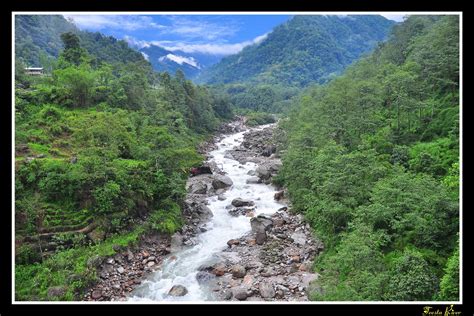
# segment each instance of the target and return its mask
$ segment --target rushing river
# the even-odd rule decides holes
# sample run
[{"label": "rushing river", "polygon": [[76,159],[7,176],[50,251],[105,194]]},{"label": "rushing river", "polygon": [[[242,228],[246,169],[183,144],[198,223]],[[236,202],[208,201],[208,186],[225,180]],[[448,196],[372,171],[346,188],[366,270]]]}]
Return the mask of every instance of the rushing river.
[{"label": "rushing river", "polygon": [[[248,172],[256,169],[257,165],[248,161],[244,166],[237,161],[225,157],[226,151],[240,145],[247,131],[228,135],[217,144],[217,149],[210,153],[210,160],[214,160],[217,164],[233,181],[233,186],[224,193],[225,201],[219,201],[216,195],[208,198],[209,206],[214,216],[206,225],[207,231],[197,236],[197,243],[193,246],[187,247],[167,257],[162,264],[161,268],[153,273],[138,287],[131,294],[129,301],[161,301],[165,300],[194,301],[215,300],[210,289],[198,283],[196,277],[199,267],[216,261],[221,253],[227,246],[228,240],[240,237],[251,230],[249,217],[244,216],[234,217],[228,214],[227,207],[233,199],[240,197],[255,202],[256,210],[256,215],[261,213],[272,214],[282,206],[273,199],[275,189],[271,185],[259,184],[247,184],[246,180],[251,177]],[[186,295],[179,297],[169,296],[168,293],[173,285],[181,285],[186,287],[188,291]]]}]

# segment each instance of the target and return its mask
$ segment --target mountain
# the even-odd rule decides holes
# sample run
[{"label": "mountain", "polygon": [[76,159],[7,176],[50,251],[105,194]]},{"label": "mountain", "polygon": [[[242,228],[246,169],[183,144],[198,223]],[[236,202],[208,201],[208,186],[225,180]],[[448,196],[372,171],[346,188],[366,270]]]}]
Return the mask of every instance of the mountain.
[{"label": "mountain", "polygon": [[40,56],[42,52],[48,56],[57,57],[63,46],[60,36],[62,33],[71,32],[78,33],[79,31],[76,27],[62,16],[58,15],[15,15],[15,49],[16,57],[22,59],[28,66],[40,66]]},{"label": "mountain", "polygon": [[144,61],[144,57],[137,51],[129,47],[127,42],[123,40],[118,40],[111,36],[107,36],[97,32],[93,32],[81,31],[71,22],[67,20],[61,15],[17,15],[15,18],[15,49],[16,57],[22,60],[26,64],[30,66],[42,66],[43,57],[51,57],[56,58],[64,47],[60,37],[62,33],[70,32],[75,33],[80,38],[81,46],[84,48],[99,61],[104,61],[110,63]]},{"label": "mountain", "polygon": [[343,16],[303,16],[294,17],[285,23],[278,26],[260,43],[244,48],[240,53],[223,58],[220,62],[204,71],[197,77],[197,82],[213,84],[243,82],[281,84],[296,86],[305,86],[313,82],[324,83],[336,75],[341,73],[343,69],[364,54],[370,51],[381,41],[385,40],[395,22],[380,16],[371,15]]},{"label": "mountain", "polygon": [[138,49],[152,65],[154,69],[159,72],[168,72],[173,75],[178,69],[182,70],[187,78],[194,78],[205,68],[218,62],[221,58],[220,56],[207,54],[193,53],[192,54],[181,51],[171,51],[156,45],[151,45]]}]

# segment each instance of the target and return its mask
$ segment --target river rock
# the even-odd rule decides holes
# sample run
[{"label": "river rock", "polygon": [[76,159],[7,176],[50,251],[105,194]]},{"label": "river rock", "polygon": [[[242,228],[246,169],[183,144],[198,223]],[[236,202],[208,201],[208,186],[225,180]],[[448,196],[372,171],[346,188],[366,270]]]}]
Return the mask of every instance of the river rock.
[{"label": "river rock", "polygon": [[227,176],[221,175],[216,175],[213,180],[212,183],[213,188],[217,190],[218,189],[225,188],[229,187],[233,185],[233,181]]},{"label": "river rock", "polygon": [[306,236],[303,232],[299,231],[299,232],[292,233],[290,237],[293,239],[294,243],[298,244],[299,245],[305,245],[307,237]]},{"label": "river rock", "polygon": [[264,281],[259,284],[259,289],[260,295],[264,298],[273,298],[275,295],[275,291],[273,287],[273,284],[267,281]]},{"label": "river rock", "polygon": [[91,294],[91,298],[95,300],[97,300],[101,298],[103,294],[101,290],[94,290]]},{"label": "river rock", "polygon": [[247,291],[248,290],[244,287],[239,287],[241,286],[232,289],[232,291],[233,297],[237,299],[238,300],[243,301],[241,300],[246,300],[248,296]]},{"label": "river rock", "polygon": [[273,220],[270,218],[262,214],[261,214],[256,217],[251,218],[250,220],[252,232],[256,233],[268,231],[273,225]]},{"label": "river rock", "polygon": [[230,248],[232,245],[239,245],[240,243],[238,239],[230,239],[227,243],[227,244]]},{"label": "river rock", "polygon": [[269,169],[266,166],[262,165],[258,167],[257,166],[256,172],[257,176],[261,179],[269,179],[271,177],[271,173]]},{"label": "river rock", "polygon": [[197,282],[201,284],[206,283],[214,279],[215,277],[215,275],[206,271],[199,271],[196,275]]},{"label": "river rock", "polygon": [[188,187],[188,192],[192,194],[206,194],[207,192],[207,186],[205,183],[201,182],[197,182],[192,184],[191,184],[189,188]]},{"label": "river rock", "polygon": [[246,268],[241,265],[235,265],[233,266],[232,266],[231,270],[233,277],[238,278],[243,278],[246,274]]},{"label": "river rock", "polygon": [[205,205],[201,204],[196,209],[198,215],[201,220],[207,220],[214,216],[210,208]]},{"label": "river rock", "polygon": [[253,201],[245,200],[241,198],[237,198],[233,200],[232,200],[231,204],[236,207],[251,206],[255,205]]},{"label": "river rock", "polygon": [[258,184],[262,182],[260,178],[256,177],[252,177],[246,180],[247,185],[248,184]]},{"label": "river rock", "polygon": [[226,268],[224,264],[222,263],[217,263],[213,268],[212,273],[217,276],[223,276],[225,274],[226,270]]},{"label": "river rock", "polygon": [[278,201],[282,199],[284,196],[284,191],[282,190],[283,191],[279,191],[274,194],[274,199]]},{"label": "river rock", "polygon": [[187,294],[188,292],[188,291],[184,286],[180,285],[174,285],[170,290],[168,293],[168,295],[175,296],[183,296]]},{"label": "river rock", "polygon": [[253,285],[255,281],[255,279],[252,275],[248,274],[246,275],[245,275],[242,282],[242,286],[244,286],[248,288],[251,288]]},{"label": "river rock", "polygon": [[257,232],[256,235],[256,240],[255,238],[256,244],[260,245],[264,244],[264,243],[267,239],[267,235],[265,231],[261,232]]}]

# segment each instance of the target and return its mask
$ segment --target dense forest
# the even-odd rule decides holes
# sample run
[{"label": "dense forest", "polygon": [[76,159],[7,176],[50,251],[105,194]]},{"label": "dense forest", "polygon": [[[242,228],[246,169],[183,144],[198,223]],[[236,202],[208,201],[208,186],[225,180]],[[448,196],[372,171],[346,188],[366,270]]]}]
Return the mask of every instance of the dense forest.
[{"label": "dense forest", "polygon": [[[180,204],[185,192],[184,187],[189,168],[201,162],[203,158],[196,151],[197,144],[205,140],[221,121],[233,117],[227,99],[212,94],[208,89],[196,86],[186,79],[181,71],[174,78],[166,73],[155,74],[146,60],[121,56],[121,51],[109,51],[109,45],[103,45],[103,37],[99,36],[95,45],[83,41],[73,32],[61,34],[64,48],[58,59],[53,61],[50,74],[40,77],[25,76],[21,60],[17,60],[15,79],[16,96],[15,119],[16,176],[15,182],[16,256],[16,291],[18,300],[45,300],[48,288],[67,285],[67,289],[59,299],[75,299],[81,290],[97,278],[94,271],[87,266],[92,256],[113,254],[116,247],[136,242],[141,234],[149,230],[170,234],[182,225]],[[107,62],[100,56],[109,56]]]},{"label": "dense forest", "polygon": [[67,20],[61,15],[18,15],[15,19],[15,42],[16,58],[29,67],[39,67],[41,66],[51,72],[53,63],[60,53],[64,48],[64,44],[61,38],[61,34],[70,32],[75,34],[80,40],[82,46],[90,55],[92,65],[104,61],[110,63],[140,61],[144,60],[142,54],[130,48],[126,42],[122,40],[118,40],[111,36],[106,36],[98,32],[93,32],[81,31],[71,22]]},{"label": "dense forest", "polygon": [[229,95],[233,104],[238,108],[256,111],[277,112],[284,112],[290,107],[291,99],[299,94],[304,87],[315,84],[323,84],[340,74],[345,68],[362,55],[369,52],[375,47],[377,43],[386,39],[394,22],[381,16],[312,16],[303,15],[295,16],[285,23],[276,27],[262,42],[244,48],[240,53],[223,58],[220,62],[202,71],[196,78],[196,82],[211,84]]},{"label": "dense forest", "polygon": [[457,300],[459,296],[459,73],[459,19],[455,16],[411,16],[404,23],[395,26],[388,42],[379,45],[373,54],[360,60],[343,74],[326,85],[309,89],[299,97],[288,118],[282,120],[280,138],[284,145],[283,171],[279,175],[278,182],[287,186],[295,210],[304,214],[314,229],[316,235],[324,241],[327,249],[314,264],[315,269],[321,273],[320,286],[313,294],[314,300]]},{"label": "dense forest", "polygon": [[260,43],[246,47],[239,53],[225,58],[199,75],[198,82],[213,83],[240,83],[245,82],[269,84],[280,84],[299,87],[314,83],[324,83],[341,72],[348,65],[365,53],[369,52],[378,42],[385,39],[394,23],[381,16],[326,16],[322,15],[312,16],[301,15],[294,17],[287,22],[278,26]]},{"label": "dense forest", "polygon": [[[175,65],[150,63],[141,52],[110,36],[80,30],[61,16],[22,15],[15,18],[15,284],[16,300],[77,300],[99,279],[95,265],[96,259],[116,254],[126,246],[136,244],[147,232],[170,236],[184,225],[183,213],[186,181],[190,168],[201,164],[205,157],[198,152],[199,145],[211,138],[222,124],[244,114],[248,126],[278,122],[274,141],[283,164],[272,183],[287,190],[291,212],[302,214],[314,236],[324,243],[324,251],[317,256],[311,269],[321,275],[312,286],[311,301],[418,301],[459,299],[460,163],[459,16],[410,16],[399,24],[379,16],[296,16],[273,30],[262,43],[249,46],[202,72],[195,84],[189,79],[196,71],[170,73]],[[24,73],[27,66],[42,66],[45,72],[41,77]],[[169,52],[154,46],[149,53],[157,58]],[[53,297],[48,294],[57,288],[62,290]]]}]

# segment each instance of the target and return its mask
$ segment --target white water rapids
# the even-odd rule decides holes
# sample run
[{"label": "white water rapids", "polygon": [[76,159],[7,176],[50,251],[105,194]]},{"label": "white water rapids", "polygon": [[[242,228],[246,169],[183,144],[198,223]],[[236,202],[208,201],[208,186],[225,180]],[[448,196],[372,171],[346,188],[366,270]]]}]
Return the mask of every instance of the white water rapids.
[{"label": "white water rapids", "polygon": [[[239,238],[251,230],[250,218],[245,216],[234,217],[228,214],[227,207],[233,199],[240,197],[244,199],[255,201],[256,215],[263,213],[271,214],[283,206],[274,200],[275,189],[271,185],[261,184],[247,184],[246,180],[251,177],[248,172],[256,169],[257,165],[248,161],[244,166],[235,160],[224,157],[227,150],[232,149],[242,143],[246,131],[228,135],[217,144],[217,149],[210,153],[210,160],[214,160],[217,164],[233,181],[233,186],[224,193],[225,201],[219,201],[216,196],[207,198],[213,216],[205,227],[209,230],[196,236],[197,242],[194,246],[186,247],[179,251],[170,255],[164,260],[160,269],[154,272],[133,291],[128,299],[130,301],[142,301],[146,302],[171,300],[184,301],[198,301],[215,300],[210,289],[198,283],[196,279],[196,275],[200,266],[216,261],[219,255],[227,246],[227,240]],[[187,288],[188,293],[180,298],[168,295],[169,290],[175,285],[181,285]],[[262,129],[267,126],[257,128]]]}]

